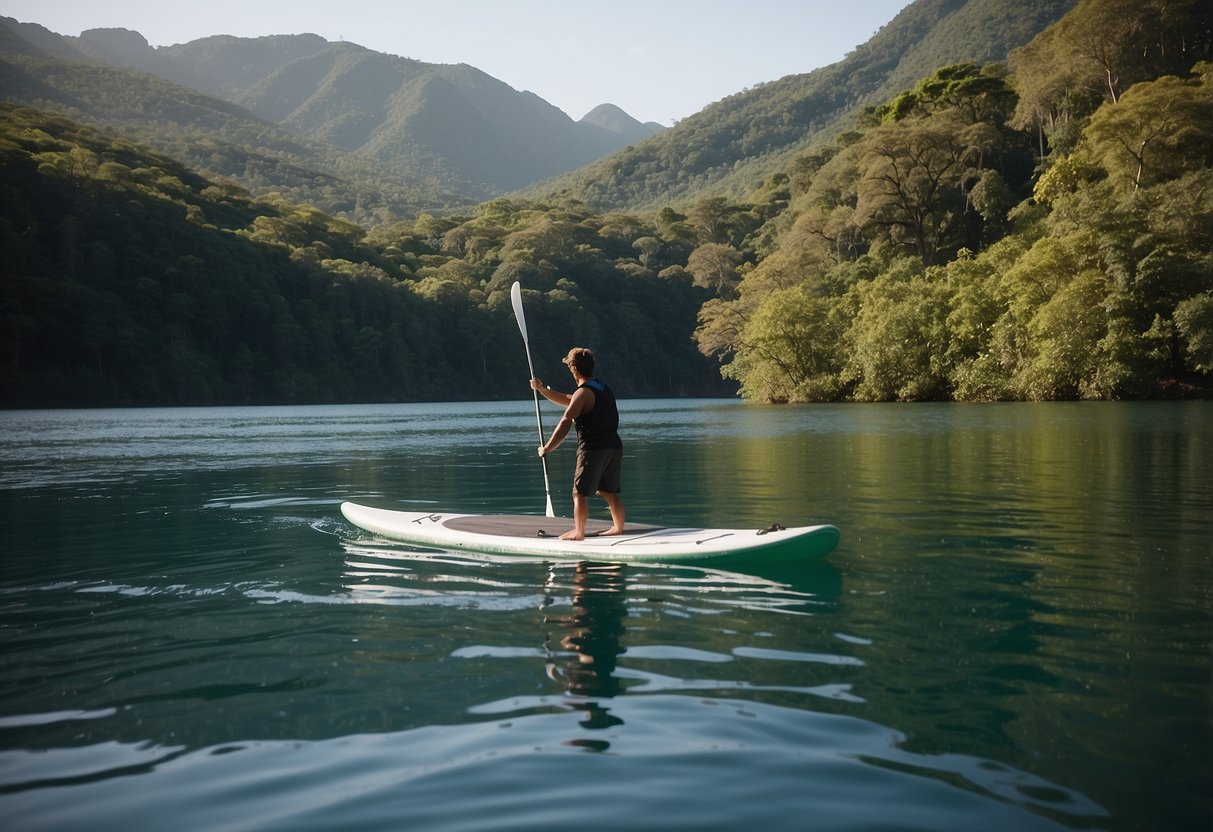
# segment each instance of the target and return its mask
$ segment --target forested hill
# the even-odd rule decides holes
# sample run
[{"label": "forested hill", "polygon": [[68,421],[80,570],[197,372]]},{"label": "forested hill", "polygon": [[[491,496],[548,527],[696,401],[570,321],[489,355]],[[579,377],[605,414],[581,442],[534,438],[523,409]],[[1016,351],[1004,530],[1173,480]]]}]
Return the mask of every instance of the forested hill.
[{"label": "forested hill", "polygon": [[[523,284],[538,375],[560,378],[558,358],[572,343],[592,346],[620,396],[713,394],[737,389],[750,400],[779,402],[1136,398],[1210,395],[1213,366],[1213,8],[1204,0],[1077,0],[1071,10],[998,62],[939,65],[850,118],[844,131],[798,129],[808,145],[738,198],[707,191],[651,212],[599,211],[576,199],[495,199],[461,210],[356,225],[282,193],[256,196],[118,134],[94,130],[44,110],[0,104],[0,406],[363,401],[516,397],[525,361],[507,295],[514,280]],[[183,88],[145,73],[61,63],[53,89],[18,56],[0,67],[0,83],[37,95],[98,89],[79,80],[89,74],[118,79],[100,104],[67,97],[74,106],[142,111],[185,107],[200,122],[259,129],[275,174],[305,156],[304,144],[241,108],[203,95],[173,99]],[[981,1],[919,0],[906,11],[979,9]],[[889,26],[879,34],[925,44],[944,17],[922,31]],[[334,176],[300,189],[336,197],[346,184]],[[886,80],[909,52],[895,50],[879,76]],[[778,136],[782,119],[771,115],[756,136]],[[240,158],[230,146],[212,138],[214,156]],[[192,153],[206,145],[192,133]]]},{"label": "forested hill", "polygon": [[300,134],[325,141],[375,163],[415,175],[436,170],[440,177],[480,188],[468,194],[483,199],[583,165],[629,143],[662,129],[657,125],[643,125],[628,116],[627,133],[584,119],[579,123],[532,92],[519,91],[467,64],[431,64],[376,52],[351,43],[321,41],[312,52],[283,61],[260,76],[233,77],[228,66],[246,64],[260,56],[263,39],[213,37],[157,50],[157,57],[172,64],[183,78],[197,77],[202,88],[240,104],[260,116]]},{"label": "forested hill", "polygon": [[735,390],[690,340],[697,311],[710,295],[683,270],[659,279],[651,266],[685,259],[692,245],[683,238],[651,241],[655,248],[635,249],[631,240],[644,229],[634,222],[499,200],[459,219],[427,216],[369,233],[360,227],[277,197],[256,199],[234,185],[210,182],[177,161],[44,111],[0,105],[0,407],[341,402],[526,398],[529,393],[526,359],[508,298],[512,281],[523,282],[536,371],[557,384],[563,376],[559,359],[572,344],[594,345],[603,371],[622,396],[727,394]]},{"label": "forested hill", "polygon": [[511,190],[533,199],[577,199],[595,210],[653,210],[670,204],[683,210],[704,194],[744,199],[762,179],[785,168],[797,154],[847,128],[860,107],[885,100],[942,65],[1000,60],[1070,8],[1073,0],[916,0],[842,62],[802,75],[789,76],[731,96],[667,130],[638,122],[612,105],[600,106],[577,122],[531,93],[519,92],[469,66],[428,64],[306,34],[243,38],[220,35],[155,49],[136,31],[96,28],[68,38],[36,25],[0,17],[0,97],[117,130],[185,162],[205,176],[232,179],[255,194],[274,192],[368,226],[418,213],[457,211]]},{"label": "forested hill", "polygon": [[916,0],[842,61],[805,74],[792,75],[725,98],[658,135],[579,170],[523,191],[524,195],[539,198],[580,199],[594,210],[655,210],[669,204],[685,206],[704,195],[743,199],[765,178],[786,168],[795,156],[849,128],[862,107],[881,103],[940,67],[958,63],[1004,62],[1011,50],[1025,44],[1074,5],[1072,0]]},{"label": "forested hill", "polygon": [[[258,193],[278,190],[369,225],[393,213],[395,217],[466,206],[578,167],[662,129],[658,124],[642,124],[616,108],[608,118],[597,110],[578,122],[532,93],[517,90],[466,64],[438,65],[376,52],[351,43],[330,42],[315,35],[287,35],[258,38],[213,37],[155,49],[138,33],[119,29],[88,30],[77,37],[64,37],[36,25],[0,17],[0,97],[58,111],[80,120],[123,130],[213,176],[230,177]],[[225,112],[224,124],[192,115],[198,109]]]},{"label": "forested hill", "polygon": [[853,130],[798,159],[768,183],[763,200],[787,205],[748,238],[753,266],[720,272],[718,296],[702,308],[697,336],[703,351],[718,355],[747,398],[770,401],[891,400],[1111,399],[1209,395],[1213,347],[1213,8],[1204,0],[1079,0],[1072,11],[1009,56],[1009,64],[943,66],[857,120]]},{"label": "forested hill", "polygon": [[293,201],[314,205],[331,214],[368,224],[392,218],[412,216],[421,211],[451,210],[471,204],[469,197],[427,174],[412,176],[385,169],[326,143],[312,140],[261,119],[243,107],[184,87],[149,73],[100,64],[61,60],[39,46],[19,37],[0,19],[0,99],[66,114],[74,120],[116,131],[130,139],[172,157],[211,178],[235,181],[253,193],[278,193]]}]

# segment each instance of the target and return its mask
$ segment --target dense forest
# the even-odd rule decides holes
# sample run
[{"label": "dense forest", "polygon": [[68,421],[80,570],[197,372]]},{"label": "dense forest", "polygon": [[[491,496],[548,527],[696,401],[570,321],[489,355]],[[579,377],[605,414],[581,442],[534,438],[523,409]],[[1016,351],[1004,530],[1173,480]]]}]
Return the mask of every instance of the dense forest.
[{"label": "dense forest", "polygon": [[654,270],[661,258],[684,259],[695,233],[688,227],[637,248],[635,220],[496,200],[480,206],[474,216],[438,218],[428,215],[373,231],[275,197],[255,199],[233,185],[212,183],[176,162],[116,137],[37,110],[0,105],[0,249],[4,252],[0,338],[0,402],[7,406],[329,402],[457,399],[527,395],[527,365],[508,297],[515,279],[526,287],[529,333],[538,371],[559,382],[560,358],[572,344],[595,345],[604,371],[627,396],[721,394],[735,389],[717,376],[689,338],[697,310],[710,294],[678,268],[659,278]]},{"label": "dense forest", "polygon": [[966,400],[1158,397],[1207,393],[1213,358],[1213,77],[1209,5],[1195,0],[1081,0],[1072,11],[1000,65],[944,67],[880,107],[870,108],[853,131],[793,163],[784,178],[790,205],[755,239],[755,250],[702,309],[696,337],[703,351],[722,357],[725,376],[739,380],[746,398],[771,401],[962,399]]},{"label": "dense forest", "polygon": [[[559,379],[558,357],[574,343],[595,347],[605,373],[623,396],[731,394],[768,402],[1129,398],[1208,395],[1213,348],[1213,42],[1207,3],[1191,0],[1083,0],[1002,62],[948,64],[865,110],[847,128],[826,131],[746,190],[699,188],[648,212],[612,210],[567,189],[531,198],[498,198],[471,208],[399,218],[387,211],[358,226],[303,202],[297,193],[254,193],[131,140],[37,108],[0,104],[0,269],[0,403],[5,406],[332,402],[514,397],[525,388],[525,360],[507,296],[514,280],[523,284],[538,374]],[[641,193],[655,181],[650,170],[619,181]],[[686,133],[679,126],[644,143],[657,149]]]}]

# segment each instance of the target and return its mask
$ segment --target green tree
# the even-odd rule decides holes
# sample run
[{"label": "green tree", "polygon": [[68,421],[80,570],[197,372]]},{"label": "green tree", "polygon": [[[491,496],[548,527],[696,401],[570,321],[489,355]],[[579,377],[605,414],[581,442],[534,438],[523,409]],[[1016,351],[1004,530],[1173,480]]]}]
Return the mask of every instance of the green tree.
[{"label": "green tree", "polygon": [[1203,294],[1182,301],[1175,309],[1174,318],[1178,331],[1182,338],[1186,360],[1194,371],[1205,374],[1213,372],[1213,294]]},{"label": "green tree", "polygon": [[859,167],[860,178],[855,213],[857,222],[874,229],[896,246],[909,246],[926,265],[934,264],[948,246],[954,244],[965,207],[958,185],[968,150],[965,142],[958,137],[956,125],[943,118],[884,125],[871,132],[864,142]]},{"label": "green tree", "polygon": [[1213,37],[1209,4],[1201,0],[1080,0],[1071,12],[1035,37],[1029,44],[1013,51],[1008,59],[1020,96],[1015,120],[1021,127],[1031,123],[1057,128],[1059,122],[1088,116],[1102,99],[1115,104],[1125,89],[1138,82],[1169,74],[1183,75],[1198,61],[1212,59]]},{"label": "green tree", "polygon": [[947,291],[945,286],[923,271],[920,265],[903,259],[875,280],[857,285],[853,290],[857,300],[857,312],[847,337],[852,350],[843,376],[855,382],[854,398],[867,401],[928,400],[948,397],[948,379],[943,360],[946,350]]},{"label": "green tree", "polygon": [[1031,340],[1031,352],[1015,381],[1025,398],[1036,400],[1091,398],[1097,395],[1096,377],[1100,359],[1099,345],[1107,330],[1107,316],[1101,304],[1107,292],[1106,277],[1096,268],[1087,268],[1072,277],[1047,301],[1040,307],[1026,326]]},{"label": "green tree", "polygon": [[735,360],[725,369],[726,376],[740,380],[744,396],[760,401],[779,402],[830,401],[836,399],[844,389],[842,375],[845,353],[842,347],[850,317],[840,309],[839,299],[815,295],[804,284],[769,293],[742,327],[736,339],[737,353]]},{"label": "green tree", "polygon": [[701,245],[692,252],[686,266],[687,270],[693,275],[695,285],[706,288],[723,298],[729,299],[735,297],[737,284],[739,280],[737,269],[741,261],[741,253],[729,245],[708,242]]},{"label": "green tree", "polygon": [[1093,116],[1084,136],[1091,158],[1107,170],[1114,183],[1134,190],[1177,178],[1194,166],[1209,167],[1213,164],[1213,64],[1205,63],[1198,66],[1199,76],[1186,80],[1170,76],[1132,86],[1115,104],[1104,106]]}]

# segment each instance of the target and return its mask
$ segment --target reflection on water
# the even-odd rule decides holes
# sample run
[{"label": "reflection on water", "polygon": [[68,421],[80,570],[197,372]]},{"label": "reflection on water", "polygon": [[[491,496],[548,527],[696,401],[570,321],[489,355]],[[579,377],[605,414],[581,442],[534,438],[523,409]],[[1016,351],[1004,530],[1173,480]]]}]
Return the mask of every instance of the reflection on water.
[{"label": "reflection on water", "polygon": [[[624,564],[596,564],[580,562],[573,567],[571,609],[563,615],[551,607],[544,619],[545,624],[554,625],[559,633],[559,647],[566,651],[563,657],[556,653],[547,666],[548,677],[563,685],[567,693],[577,697],[613,697],[622,690],[615,674],[618,656],[625,651],[622,641],[627,610],[624,598],[626,579]],[[588,729],[601,730],[623,724],[622,720],[612,715],[607,705],[591,700],[574,702],[573,706],[586,714],[581,726]],[[594,751],[604,751],[610,746],[608,741],[580,738],[569,742]],[[545,591],[557,591],[555,568],[550,571]],[[552,637],[549,633],[544,648],[552,653]]]},{"label": "reflection on water", "polygon": [[[1213,790],[1213,595],[1213,405],[1186,404],[763,408],[711,402],[627,402],[629,507],[639,520],[712,527],[831,521],[843,528],[843,544],[823,563],[727,572],[681,566],[556,563],[417,549],[363,535],[339,517],[340,501],[368,497],[443,510],[541,513],[544,499],[530,401],[506,404],[28,413],[0,413],[0,804],[6,829],[161,828],[168,814],[195,828],[466,828],[491,819],[500,829],[568,828],[568,784],[584,785],[611,814],[576,819],[587,828],[648,828],[671,817],[684,828],[804,829],[806,816],[826,827],[952,829],[1207,828]],[[553,457],[553,482],[567,482],[572,455]]]},{"label": "reflection on water", "polygon": [[[579,561],[573,569],[571,608],[567,614],[547,614],[544,623],[556,625],[559,633],[559,646],[571,654],[564,663],[554,662],[549,665],[549,677],[562,683],[569,694],[588,697],[611,697],[620,691],[620,683],[614,676],[618,656],[624,652],[622,641],[627,610],[624,598],[626,580],[624,564],[594,564]],[[552,569],[546,589],[555,590],[556,571]],[[546,645],[550,651],[552,638],[549,634]]]}]

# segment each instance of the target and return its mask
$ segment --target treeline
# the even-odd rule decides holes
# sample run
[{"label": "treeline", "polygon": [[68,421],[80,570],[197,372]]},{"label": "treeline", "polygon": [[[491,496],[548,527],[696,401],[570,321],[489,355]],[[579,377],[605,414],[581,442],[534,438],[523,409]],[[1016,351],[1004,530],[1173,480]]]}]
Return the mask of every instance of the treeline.
[{"label": "treeline", "polygon": [[1193,0],[1141,3],[1128,0],[1081,0],[1072,12],[1011,56],[1010,66],[947,66],[884,105],[870,109],[852,131],[798,160],[768,184],[786,189],[788,207],[751,238],[754,249],[702,310],[696,336],[703,352],[718,356],[746,398],[769,401],[1128,398],[1207,394],[1213,361],[1213,72],[1209,5]]},{"label": "treeline", "polygon": [[[713,395],[739,390],[749,399],[771,402],[1111,398],[1208,395],[1213,351],[1213,23],[1203,0],[1079,0],[1074,9],[1001,64],[946,66],[862,116],[853,128],[795,158],[742,200],[716,194],[646,214],[596,212],[577,199],[493,200],[459,214],[398,221],[386,213],[368,230],[277,193],[255,199],[239,187],[205,179],[187,165],[45,112],[0,105],[0,304],[0,405],[275,403],[503,398],[516,397],[525,362],[507,294],[515,279],[526,286],[529,330],[540,376],[561,378],[557,357],[573,344],[593,346],[620,395]],[[763,132],[737,134],[740,152],[762,152]],[[773,134],[787,138],[784,122],[768,122]]]},{"label": "treeline", "polygon": [[363,228],[279,198],[254,199],[238,187],[206,180],[178,162],[43,111],[0,105],[0,274],[0,405],[45,406],[331,402],[507,398],[526,395],[526,363],[507,294],[514,279],[526,286],[529,331],[538,371],[560,383],[558,358],[573,344],[594,346],[605,373],[623,396],[718,395],[736,389],[718,376],[690,338],[697,310],[708,297],[685,268],[695,231],[676,222],[671,235],[633,220],[498,200],[481,206],[473,216],[419,219],[366,232]]}]

